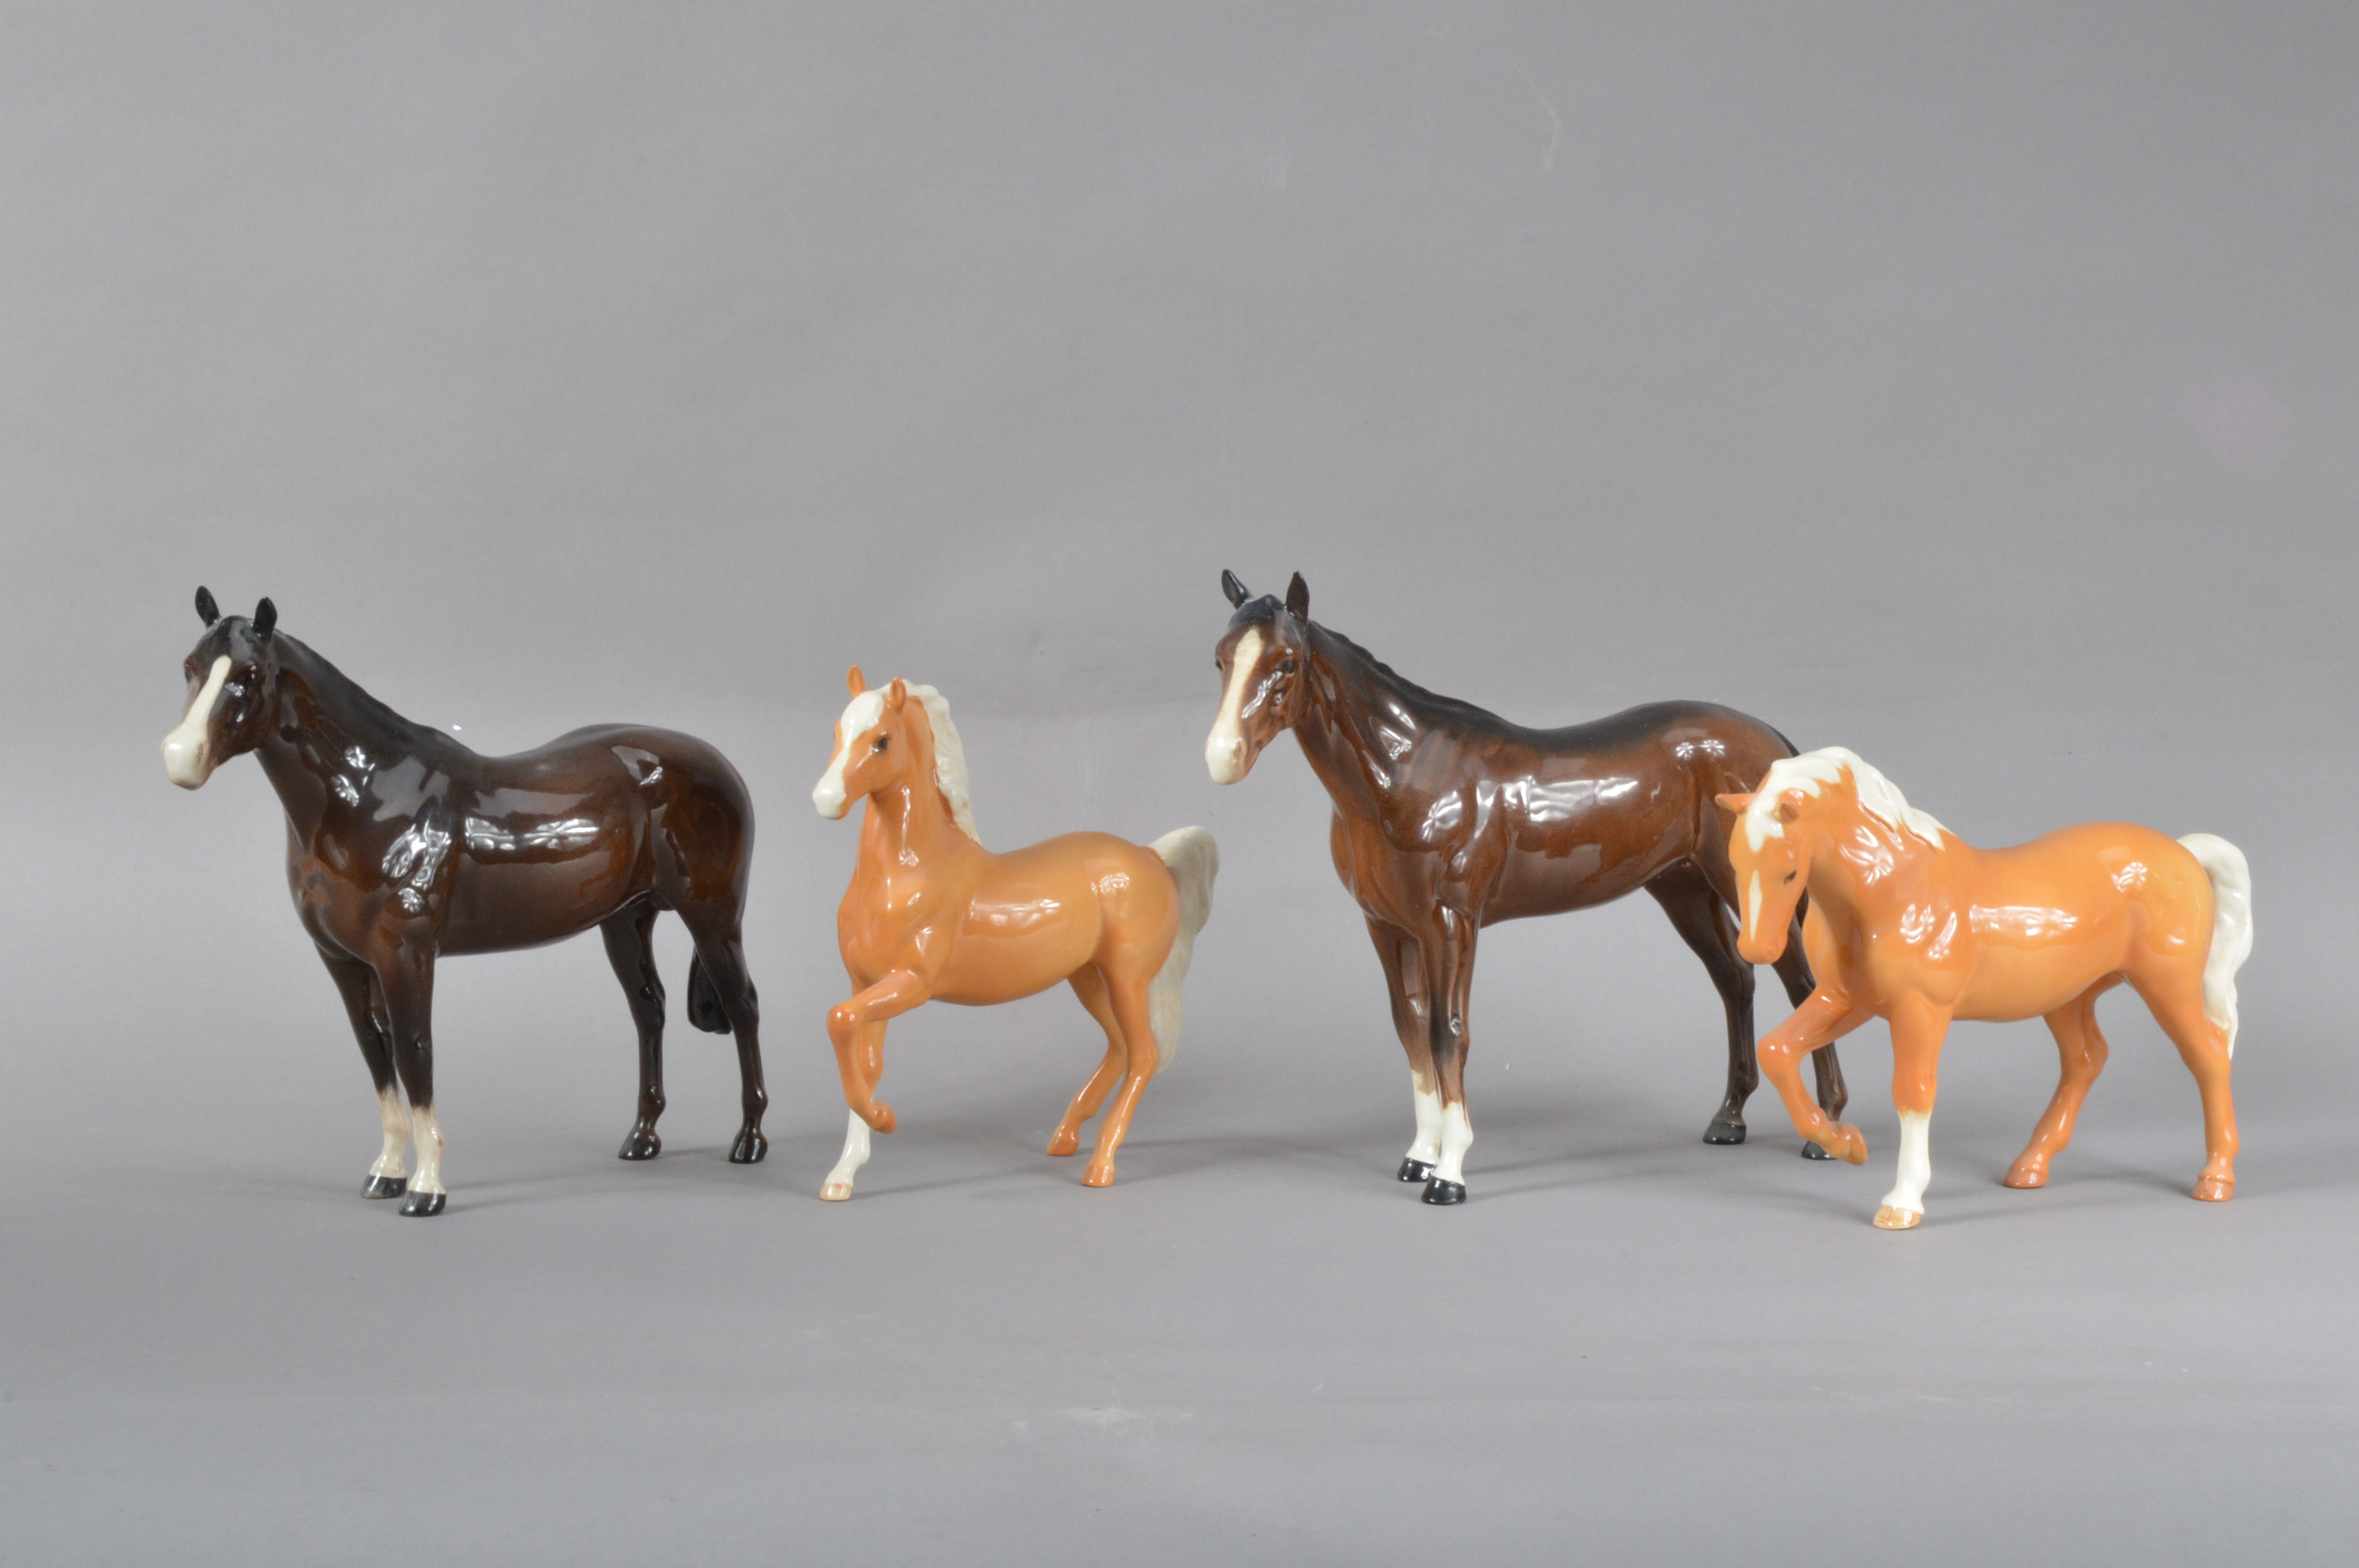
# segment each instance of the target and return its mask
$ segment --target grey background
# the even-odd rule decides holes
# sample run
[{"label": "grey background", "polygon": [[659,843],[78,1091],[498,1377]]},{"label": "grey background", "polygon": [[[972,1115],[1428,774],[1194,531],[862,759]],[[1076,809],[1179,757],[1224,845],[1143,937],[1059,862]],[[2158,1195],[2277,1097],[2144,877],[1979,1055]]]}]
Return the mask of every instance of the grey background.
[{"label": "grey background", "polygon": [[[2354,1516],[2354,1182],[2349,675],[2359,317],[2352,286],[2359,17],[2343,5],[1525,6],[10,7],[0,18],[0,514],[8,643],[0,1217],[0,1559],[14,1562],[1304,1561],[2342,1561]],[[1868,1167],[1807,1165],[1772,1095],[1741,1150],[1698,1143],[1722,1076],[1715,999],[1649,902],[1487,933],[1476,994],[1470,1205],[1432,1212],[1389,1178],[1410,1129],[1404,1076],[1358,918],[1325,861],[1325,800],[1288,741],[1229,791],[1202,773],[1223,565],[1266,591],[1302,569],[1318,615],[1430,687],[1541,723],[1681,694],[1746,707],[1807,744],[1848,743],[1977,843],[2108,816],[2229,836],[2254,862],[2259,943],[2245,975],[2238,1198],[2188,1202],[2201,1148],[2193,1085],[2134,1000],[2105,1004],[2114,1059],[2047,1192],[1997,1185],[2054,1082],[2038,1025],[1961,1027],[1946,1059],[1928,1225],[1900,1237],[1868,1227],[1894,1149],[1883,1031],[1845,1044]],[[730,1052],[678,1018],[686,942],[661,927],[675,1006],[664,1158],[620,1164],[635,1074],[626,1011],[594,941],[443,968],[436,1018],[451,1212],[422,1226],[354,1195],[377,1135],[364,1069],[284,898],[278,810],[250,762],[187,797],[160,776],[199,580],[239,610],[271,593],[286,625],[399,709],[498,752],[616,718],[698,730],[739,762],[763,816],[747,944],[766,1009],[771,1158],[733,1169]],[[1209,824],[1226,857],[1178,1067],[1149,1092],[1109,1193],[1038,1149],[1097,1049],[1065,996],[896,1023],[885,1090],[902,1116],[846,1206],[816,1202],[843,1119],[820,1018],[842,992],[830,925],[855,835],[808,807],[849,662],[941,685],[957,704],[985,839]]]}]

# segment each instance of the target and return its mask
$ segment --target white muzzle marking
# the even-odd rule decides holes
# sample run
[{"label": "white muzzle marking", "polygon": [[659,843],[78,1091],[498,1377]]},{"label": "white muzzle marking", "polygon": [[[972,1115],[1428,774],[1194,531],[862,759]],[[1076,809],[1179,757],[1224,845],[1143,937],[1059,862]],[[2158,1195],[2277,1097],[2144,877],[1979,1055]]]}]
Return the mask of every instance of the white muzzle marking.
[{"label": "white muzzle marking", "polygon": [[1245,631],[1233,654],[1228,687],[1206,744],[1206,762],[1212,778],[1216,784],[1228,784],[1241,779],[1248,770],[1247,745],[1242,730],[1241,716],[1249,684],[1259,661],[1263,637],[1257,627]]},{"label": "white muzzle marking", "polygon": [[229,655],[217,655],[205,682],[190,704],[181,723],[166,736],[161,745],[167,778],[180,787],[193,790],[204,784],[212,768],[209,741],[210,720],[233,664]]},{"label": "white muzzle marking", "polygon": [[812,791],[812,798],[819,814],[831,820],[841,819],[849,808],[844,776],[852,746],[862,734],[877,724],[883,716],[884,691],[873,688],[853,697],[843,710],[837,726],[838,746],[828,769]]}]

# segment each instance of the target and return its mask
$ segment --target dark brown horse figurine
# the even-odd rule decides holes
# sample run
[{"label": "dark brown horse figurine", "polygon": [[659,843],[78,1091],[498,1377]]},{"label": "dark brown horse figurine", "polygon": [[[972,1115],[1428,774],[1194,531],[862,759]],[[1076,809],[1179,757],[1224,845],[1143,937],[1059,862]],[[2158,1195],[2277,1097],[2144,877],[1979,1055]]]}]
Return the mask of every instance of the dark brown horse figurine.
[{"label": "dark brown horse figurine", "polygon": [[[167,774],[182,788],[198,789],[223,761],[253,751],[280,796],[288,824],[288,881],[299,915],[340,991],[379,1097],[385,1141],[363,1192],[374,1199],[408,1194],[402,1214],[432,1217],[446,1206],[432,1085],[431,1001],[436,957],[545,945],[598,926],[637,1026],[641,1064],[637,1116],[620,1157],[644,1160],[658,1154],[665,992],[654,967],[651,933],[658,911],[677,910],[695,943],[687,1011],[697,1028],[736,1035],[744,1119],[730,1160],[751,1163],[766,1153],[756,996],[739,939],[754,831],[749,798],[736,770],[712,746],[683,734],[627,725],[579,729],[536,751],[492,759],[392,711],[296,639],[277,632],[275,607],[265,598],[252,618],[220,616],[212,594],[200,587],[195,604],[208,629],[185,662],[190,707],[163,746]],[[405,1147],[415,1139],[417,1172],[404,1179]]]},{"label": "dark brown horse figurine", "polygon": [[[1728,1048],[1726,1096],[1703,1137],[1712,1144],[1745,1141],[1744,1105],[1758,1083],[1752,1011],[1754,971],[1737,952],[1736,885],[1714,796],[1748,788],[1794,747],[1770,727],[1725,707],[1694,702],[1658,702],[1569,729],[1533,730],[1410,684],[1342,635],[1309,621],[1307,584],[1297,573],[1285,599],[1254,598],[1232,572],[1222,582],[1235,612],[1216,650],[1224,697],[1206,748],[1213,780],[1234,784],[1277,733],[1290,728],[1334,804],[1330,846],[1340,878],[1360,903],[1386,979],[1394,1021],[1412,1071],[1418,1135],[1397,1172],[1401,1182],[1425,1181],[1425,1203],[1463,1202],[1462,1159],[1473,1140],[1462,1081],[1469,1041],[1467,1016],[1477,932],[1495,921],[1593,907],[1644,887],[1707,968],[1725,1004]],[[1813,979],[1796,940],[1774,966],[1796,1006],[1812,992]],[[1832,1047],[1815,1053],[1820,1099],[1833,1116],[1846,1096]]]}]

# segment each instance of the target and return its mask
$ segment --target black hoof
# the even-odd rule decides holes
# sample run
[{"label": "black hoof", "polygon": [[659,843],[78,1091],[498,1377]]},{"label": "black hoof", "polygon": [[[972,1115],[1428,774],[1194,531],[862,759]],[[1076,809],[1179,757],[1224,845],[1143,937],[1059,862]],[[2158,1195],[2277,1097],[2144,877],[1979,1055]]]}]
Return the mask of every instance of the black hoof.
[{"label": "black hoof", "polygon": [[653,1131],[635,1129],[626,1138],[619,1152],[619,1158],[627,1161],[638,1161],[655,1158],[661,1150],[660,1138]]},{"label": "black hoof", "polygon": [[766,1138],[757,1130],[741,1130],[728,1157],[731,1162],[744,1164],[759,1162],[765,1158],[767,1149]]},{"label": "black hoof", "polygon": [[369,1199],[384,1199],[403,1195],[407,1188],[407,1177],[372,1175],[362,1188],[362,1195]]},{"label": "black hoof", "polygon": [[446,1195],[441,1193],[411,1193],[399,1212],[406,1217],[425,1217],[438,1216],[443,1212],[446,1205]]},{"label": "black hoof", "polygon": [[1714,1145],[1735,1145],[1745,1143],[1747,1133],[1746,1125],[1740,1120],[1733,1122],[1716,1119],[1708,1128],[1702,1139],[1705,1143]]},{"label": "black hoof", "polygon": [[1426,1181],[1432,1174],[1433,1165],[1412,1158],[1405,1158],[1397,1173],[1397,1180],[1403,1183],[1415,1183]]},{"label": "black hoof", "polygon": [[1466,1189],[1463,1184],[1445,1181],[1436,1178],[1429,1181],[1422,1195],[1422,1201],[1426,1204],[1443,1206],[1462,1204],[1466,1199]]},{"label": "black hoof", "polygon": [[1835,1157],[1816,1142],[1806,1140],[1801,1148],[1801,1153],[1803,1158],[1822,1161],[1832,1160]]}]

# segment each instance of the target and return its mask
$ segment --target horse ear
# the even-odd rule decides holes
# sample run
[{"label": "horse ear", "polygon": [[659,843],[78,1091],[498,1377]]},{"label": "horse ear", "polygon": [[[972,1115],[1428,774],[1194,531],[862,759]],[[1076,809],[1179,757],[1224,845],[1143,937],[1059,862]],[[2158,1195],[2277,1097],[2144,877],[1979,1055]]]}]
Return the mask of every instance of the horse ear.
[{"label": "horse ear", "polygon": [[886,689],[884,703],[886,708],[897,711],[905,706],[908,690],[904,678],[895,677]]},{"label": "horse ear", "polygon": [[195,599],[196,610],[205,625],[211,627],[220,619],[217,603],[207,587],[200,585],[196,590]]},{"label": "horse ear", "polygon": [[267,642],[271,636],[277,619],[277,611],[271,600],[266,596],[259,602],[251,622],[253,634],[257,642]]},{"label": "horse ear", "polygon": [[1308,621],[1309,591],[1307,584],[1299,571],[1292,576],[1286,596],[1286,609],[1298,619]]},{"label": "horse ear", "polygon": [[849,694],[855,697],[864,694],[867,688],[861,667],[855,664],[849,667],[847,680]]},{"label": "horse ear", "polygon": [[1719,794],[1715,797],[1716,803],[1732,816],[1742,816],[1749,807],[1754,798],[1752,794]]},{"label": "horse ear", "polygon": [[1223,569],[1221,580],[1223,591],[1233,607],[1241,607],[1250,596],[1247,589],[1232,570]]}]

